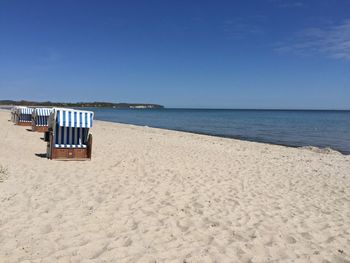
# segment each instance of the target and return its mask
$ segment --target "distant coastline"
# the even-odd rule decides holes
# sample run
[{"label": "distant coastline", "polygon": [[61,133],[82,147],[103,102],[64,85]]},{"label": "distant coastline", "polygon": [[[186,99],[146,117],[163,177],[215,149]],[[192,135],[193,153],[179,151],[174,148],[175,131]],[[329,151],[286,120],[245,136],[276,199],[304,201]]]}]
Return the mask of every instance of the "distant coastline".
[{"label": "distant coastline", "polygon": [[129,109],[160,109],[165,107],[163,105],[146,103],[123,103],[101,102],[77,102],[73,103],[69,102],[56,102],[46,101],[42,102],[21,100],[19,101],[11,100],[0,100],[0,106],[18,105],[19,106],[35,106],[58,107],[78,107],[101,108],[106,108]]}]

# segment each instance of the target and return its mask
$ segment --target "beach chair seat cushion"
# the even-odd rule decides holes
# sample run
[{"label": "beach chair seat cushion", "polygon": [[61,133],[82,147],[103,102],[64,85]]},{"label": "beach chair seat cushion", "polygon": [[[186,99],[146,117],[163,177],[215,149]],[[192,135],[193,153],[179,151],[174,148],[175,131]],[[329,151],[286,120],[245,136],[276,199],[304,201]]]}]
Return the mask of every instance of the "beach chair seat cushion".
[{"label": "beach chair seat cushion", "polygon": [[87,145],[83,144],[74,145],[60,144],[55,144],[55,148],[87,148]]}]

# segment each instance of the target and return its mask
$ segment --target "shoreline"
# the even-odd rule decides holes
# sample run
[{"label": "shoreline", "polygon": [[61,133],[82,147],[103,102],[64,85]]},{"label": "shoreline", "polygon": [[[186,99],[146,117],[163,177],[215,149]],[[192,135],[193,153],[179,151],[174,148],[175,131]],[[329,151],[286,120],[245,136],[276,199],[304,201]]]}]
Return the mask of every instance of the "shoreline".
[{"label": "shoreline", "polygon": [[179,129],[171,129],[160,127],[151,126],[134,124],[123,122],[119,122],[111,121],[96,119],[96,121],[106,122],[111,123],[126,125],[131,125],[139,127],[144,127],[164,130],[169,131],[174,131],[192,134],[202,135],[214,137],[218,138],[222,138],[235,140],[249,142],[256,143],[279,146],[288,147],[286,148],[304,149],[308,148],[317,150],[321,153],[335,152],[345,156],[350,156],[350,151],[344,151],[334,148],[328,147],[322,147],[310,145],[296,145],[280,143],[274,143],[267,140],[263,140],[255,139],[257,140],[247,138],[243,136],[230,136],[219,134],[214,134],[195,131],[191,131]]},{"label": "shoreline", "polygon": [[[197,131],[193,131],[182,129],[172,129],[161,127],[142,125],[123,122],[119,122],[99,119],[95,119],[95,121],[101,121],[111,123],[130,125],[133,125],[139,127],[146,127],[165,130],[170,131],[175,131],[193,134],[203,135],[215,137],[220,138],[224,138],[237,140],[272,145],[282,146],[292,148],[299,148],[303,149],[308,148],[315,151],[322,153],[336,152],[346,156],[350,156],[350,151],[345,151],[327,146],[323,147],[311,145],[300,145],[284,143],[279,143],[257,138],[255,139],[251,139],[247,137],[243,136],[233,136],[225,135],[218,133],[208,133]],[[1,108],[0,106],[0,110],[10,110],[10,108]],[[324,111],[323,109],[319,111]],[[343,111],[348,111],[347,109]],[[302,111],[304,110],[299,110]],[[320,110],[315,110],[318,111]],[[327,111],[329,110],[324,110]]]}]

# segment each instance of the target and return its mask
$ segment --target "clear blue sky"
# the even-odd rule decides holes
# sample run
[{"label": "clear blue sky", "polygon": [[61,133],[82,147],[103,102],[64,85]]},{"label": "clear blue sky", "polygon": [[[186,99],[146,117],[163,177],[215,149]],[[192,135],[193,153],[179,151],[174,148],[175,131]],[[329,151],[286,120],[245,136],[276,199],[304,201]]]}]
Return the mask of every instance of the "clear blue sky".
[{"label": "clear blue sky", "polygon": [[350,2],[346,0],[307,0],[195,1],[186,0],[132,1],[34,1],[1,0],[0,5],[0,99],[19,99],[65,101],[98,101],[159,103],[169,107],[252,108],[309,108],[350,109]]}]

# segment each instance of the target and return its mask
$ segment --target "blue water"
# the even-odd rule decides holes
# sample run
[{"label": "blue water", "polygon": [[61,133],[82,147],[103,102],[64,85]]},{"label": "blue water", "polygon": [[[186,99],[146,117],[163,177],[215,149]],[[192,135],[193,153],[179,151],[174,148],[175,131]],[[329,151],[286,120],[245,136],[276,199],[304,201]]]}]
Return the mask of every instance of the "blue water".
[{"label": "blue water", "polygon": [[330,147],[343,153],[350,154],[350,111],[312,111],[272,110],[229,110],[195,109],[153,109],[149,110],[139,109],[129,110],[98,108],[94,108],[95,115],[95,119],[107,121],[139,125],[213,135],[267,143],[278,144],[296,147],[301,146],[305,146]]}]

